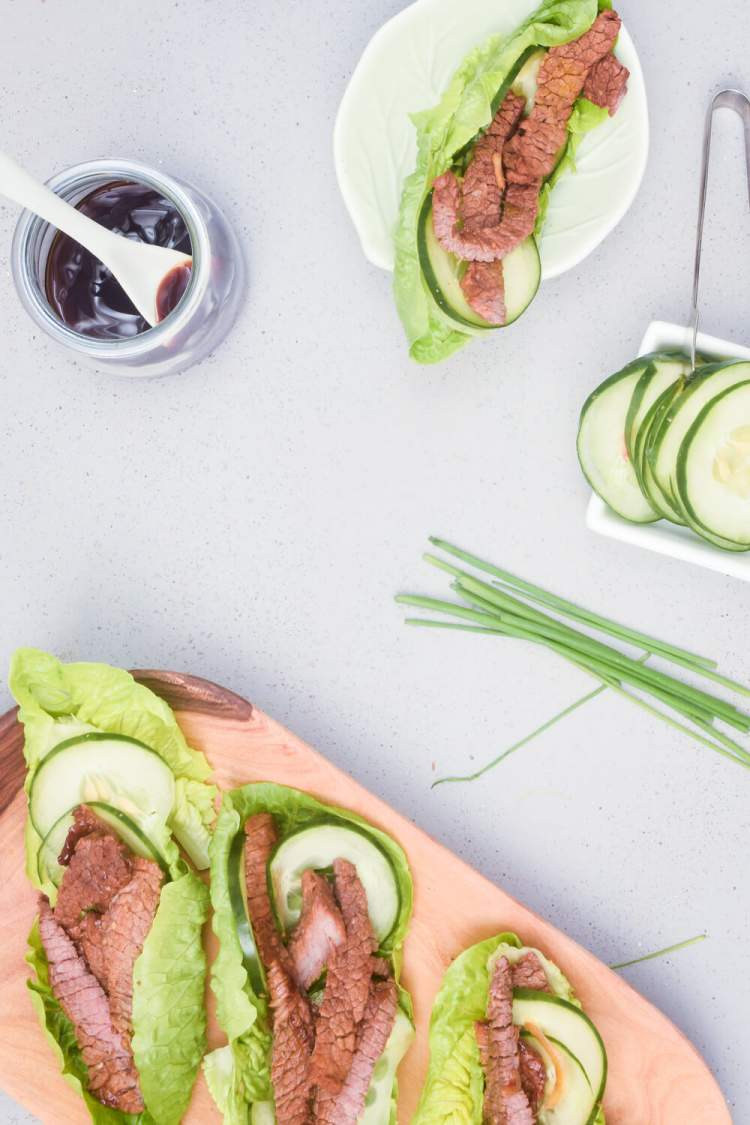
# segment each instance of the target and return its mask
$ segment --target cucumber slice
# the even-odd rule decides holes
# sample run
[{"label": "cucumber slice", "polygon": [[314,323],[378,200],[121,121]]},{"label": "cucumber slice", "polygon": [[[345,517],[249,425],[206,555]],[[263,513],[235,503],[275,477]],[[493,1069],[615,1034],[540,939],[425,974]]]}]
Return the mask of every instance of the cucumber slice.
[{"label": "cucumber slice", "polygon": [[279,919],[284,930],[289,933],[299,919],[301,908],[301,878],[305,869],[328,870],[336,858],[348,859],[355,867],[366,893],[370,918],[377,939],[382,944],[392,931],[397,920],[400,906],[400,896],[395,874],[385,852],[362,830],[333,821],[327,821],[304,828],[286,837],[276,848],[269,863],[269,882]]},{"label": "cucumber slice", "polygon": [[[539,1125],[586,1125],[594,1121],[598,1108],[592,1089],[585,1071],[579,1060],[560,1042],[551,1036],[545,1036],[555,1051],[558,1059],[562,1065],[563,1079],[563,1094],[554,1106],[540,1109],[538,1119]],[[552,1060],[545,1047],[529,1031],[521,1031],[521,1039],[541,1056],[546,1066],[551,1090],[556,1082],[556,1071]]]},{"label": "cucumber slice", "polygon": [[632,461],[634,454],[636,437],[643,421],[654,402],[671,386],[679,379],[687,375],[690,370],[690,363],[683,355],[672,355],[668,353],[653,353],[640,359],[650,361],[635,388],[629,405],[625,423],[625,440],[627,449]]},{"label": "cucumber slice", "polygon": [[635,441],[634,468],[641,489],[653,507],[665,518],[682,525],[685,521],[671,494],[665,494],[654,479],[649,458],[649,451],[660,433],[667,412],[674,398],[680,393],[681,383],[677,381],[669,387],[656,399],[647,413],[638,431]]},{"label": "cucumber slice", "polygon": [[658,519],[660,513],[653,508],[641,489],[626,446],[625,431],[627,413],[635,388],[643,375],[654,371],[654,365],[644,358],[635,361],[610,377],[591,394],[584,404],[580,418],[577,440],[577,452],[582,471],[594,491],[618,514],[631,522],[648,523]]},{"label": "cucumber slice", "polygon": [[243,831],[239,831],[235,837],[230,850],[229,857],[228,885],[231,905],[234,914],[238,937],[242,951],[243,961],[253,990],[258,996],[266,993],[265,973],[256,945],[247,907],[245,872],[245,837]]},{"label": "cucumber slice", "polygon": [[458,325],[461,330],[475,334],[509,325],[523,313],[537,292],[541,278],[541,263],[535,239],[531,235],[502,260],[505,293],[506,315],[505,325],[493,325],[477,314],[467,301],[459,284],[468,264],[447,251],[441,245],[435,236],[432,218],[432,191],[424,200],[418,224],[417,243],[420,264],[425,282],[433,298],[441,311]]},{"label": "cucumber slice", "polygon": [[543,48],[533,49],[525,60],[521,68],[511,84],[510,88],[515,94],[524,98],[526,102],[525,112],[527,116],[531,111],[534,104],[538,83],[538,72],[548,51]]},{"label": "cucumber slice", "polygon": [[664,416],[660,427],[650,443],[646,455],[654,478],[663,494],[680,497],[680,491],[677,485],[677,460],[681,446],[688,432],[705,405],[725,389],[750,379],[750,361],[735,361],[730,363],[722,362],[703,366],[688,379],[674,398]]},{"label": "cucumber slice", "polygon": [[[112,828],[134,854],[153,860],[168,874],[168,865],[156,845],[150,840],[146,829],[119,809],[107,803],[96,801],[85,802],[102,821]],[[37,870],[41,882],[51,881],[55,886],[59,886],[65,867],[60,864],[58,859],[73,821],[73,808],[57,820],[45,837],[39,849],[37,860]]]},{"label": "cucumber slice", "polygon": [[727,387],[703,407],[685,436],[678,454],[676,472],[678,491],[686,511],[699,532],[727,542],[737,549],[750,549],[750,379]]},{"label": "cucumber slice", "polygon": [[411,1044],[415,1033],[412,1023],[403,1011],[399,1009],[390,1035],[383,1053],[374,1068],[363,1111],[357,1119],[357,1125],[390,1125],[391,1119],[393,1085],[398,1067]]},{"label": "cucumber slice", "polygon": [[273,1102],[269,1101],[253,1103],[250,1109],[250,1125],[275,1125],[276,1121],[275,1111]]},{"label": "cucumber slice", "polygon": [[595,1026],[582,1010],[565,1000],[548,994],[527,989],[515,989],[513,1001],[513,1021],[517,1026],[536,1025],[547,1038],[560,1044],[572,1058],[579,1063],[588,1081],[589,1090],[587,1095],[582,1083],[578,1082],[571,1087],[569,1099],[567,1087],[555,1108],[541,1112],[538,1120],[546,1125],[590,1125],[595,1119],[604,1092],[607,1070],[607,1058],[603,1042]]},{"label": "cucumber slice", "polygon": [[174,777],[171,770],[158,754],[145,745],[127,736],[95,732],[74,737],[57,745],[40,762],[32,777],[28,796],[30,818],[39,836],[44,837],[61,816],[80,804],[97,800],[113,805],[137,821],[153,815],[158,821],[167,822],[174,800]]}]

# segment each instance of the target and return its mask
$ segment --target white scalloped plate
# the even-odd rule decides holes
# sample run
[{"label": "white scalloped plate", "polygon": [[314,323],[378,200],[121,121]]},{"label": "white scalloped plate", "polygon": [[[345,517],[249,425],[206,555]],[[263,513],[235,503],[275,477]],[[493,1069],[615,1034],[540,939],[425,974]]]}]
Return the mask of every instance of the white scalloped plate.
[{"label": "white scalloped plate", "polygon": [[[471,49],[495,32],[511,33],[539,3],[534,0],[418,0],[382,26],[365,49],[344,94],[334,127],[334,160],[339,187],[368,261],[382,268],[393,269],[393,231],[396,224],[403,181],[413,168],[416,160],[415,131],[408,114],[437,104],[453,73]],[[625,28],[621,30],[616,53],[631,72],[628,91],[616,115],[583,139],[575,173],[563,176],[552,194],[540,246],[543,279],[553,278],[577,265],[606,237],[628,210],[641,183],[647,160],[649,136],[647,104],[642,69],[632,41]]]},{"label": "white scalloped plate", "polygon": [[[612,511],[598,495],[592,493],[586,513],[586,526],[599,534],[750,582],[750,553],[737,553],[722,550],[702,540],[687,528],[663,520],[650,524],[635,524],[625,520]],[[690,328],[666,322],[656,321],[650,323],[643,338],[638,355],[663,349],[690,348]],[[700,332],[697,341],[698,350],[711,359],[727,358],[750,359],[750,349]]]}]

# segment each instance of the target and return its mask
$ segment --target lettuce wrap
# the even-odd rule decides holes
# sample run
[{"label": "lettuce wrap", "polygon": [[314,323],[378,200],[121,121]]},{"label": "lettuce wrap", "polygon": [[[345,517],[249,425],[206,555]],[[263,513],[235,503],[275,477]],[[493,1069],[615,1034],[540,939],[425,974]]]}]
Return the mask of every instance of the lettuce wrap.
[{"label": "lettuce wrap", "polygon": [[[398,909],[395,923],[377,952],[388,960],[397,985],[401,967],[402,949],[411,913],[413,892],[410,872],[404,852],[390,837],[350,811],[326,805],[302,791],[273,783],[252,783],[224,794],[211,845],[211,897],[214,931],[219,941],[219,950],[212,967],[211,986],[216,998],[217,1020],[229,1039],[227,1045],[210,1053],[204,1061],[204,1071],[209,1088],[224,1118],[225,1125],[271,1125],[275,1120],[271,1075],[272,1021],[262,968],[253,955],[253,939],[245,904],[238,896],[237,871],[243,845],[245,820],[257,813],[272,814],[281,842],[307,828],[332,825],[353,828],[375,844],[386,856],[398,888]],[[387,1080],[387,1091],[379,1090],[377,1098],[368,1097],[368,1107],[359,1119],[365,1125],[389,1125],[396,1122],[397,1085],[394,1071],[413,1034],[411,1001],[407,992],[398,984],[398,1002],[402,1026],[408,1028],[390,1069],[382,1057],[370,1093],[378,1076]]]},{"label": "lettuce wrap", "polygon": [[[493,99],[513,76],[521,61],[535,48],[551,48],[578,38],[590,28],[600,10],[611,7],[610,0],[545,0],[509,37],[494,35],[470,53],[456,71],[444,95],[435,108],[411,114],[417,136],[417,161],[415,170],[404,183],[395,238],[394,297],[409,342],[410,356],[420,363],[435,363],[448,357],[472,338],[471,334],[459,330],[434,299],[422,271],[418,246],[418,227],[423,204],[436,178],[445,172],[493,118]],[[575,153],[584,135],[607,118],[607,110],[580,97],[568,122],[568,140],[555,169],[542,188],[535,234],[542,230],[551,190],[562,174],[575,168]]]},{"label": "lettuce wrap", "polygon": [[[204,992],[206,965],[201,936],[209,905],[207,888],[182,857],[177,841],[199,865],[206,867],[215,789],[208,781],[210,767],[202,754],[189,747],[168,705],[124,671],[101,664],[65,664],[36,649],[21,649],[13,656],[9,686],[19,705],[18,717],[24,727],[24,753],[28,769],[25,787],[31,808],[35,778],[41,762],[70,762],[69,773],[58,770],[54,790],[45,800],[66,802],[59,789],[80,781],[80,790],[72,805],[127,813],[122,820],[132,827],[123,840],[128,845],[143,839],[145,858],[158,858],[164,876],[153,919],[133,967],[130,1047],[146,1109],[136,1115],[104,1104],[88,1091],[89,1075],[75,1029],[52,990],[49,965],[37,918],[29,935],[27,960],[33,972],[29,985],[31,997],[64,1076],[82,1097],[93,1121],[105,1125],[130,1122],[146,1125],[177,1125],[186,1110],[205,1046]],[[68,750],[82,747],[89,763],[95,762],[108,736],[114,736],[119,751],[156,755],[159,774],[173,781],[174,805],[168,817],[158,817],[148,805],[147,792],[140,789],[136,760],[131,786],[108,777],[105,757],[100,770],[76,776],[80,763]],[[64,867],[54,879],[44,863],[47,841],[27,816],[25,834],[28,879],[55,906]],[[68,830],[68,817],[62,827],[55,849]],[[120,822],[110,817],[105,829]],[[90,794],[107,802],[89,800]]]},{"label": "lettuce wrap", "polygon": [[[570,1007],[582,1013],[581,1006],[569,982],[559,968],[538,950],[526,948],[516,934],[505,932],[487,939],[465,950],[455,959],[446,972],[432,1008],[429,1037],[430,1057],[428,1072],[412,1125],[482,1125],[485,1081],[475,1026],[486,1019],[491,976],[497,959],[504,956],[512,963],[525,953],[533,952],[544,968],[549,994],[566,1015]],[[604,1113],[597,1101],[579,1120],[581,1125],[605,1125]],[[541,1125],[553,1125],[559,1119],[552,1110],[546,1111],[543,1104],[535,1119]],[[601,1041],[589,1021],[583,1017],[595,1040]],[[576,1121],[575,1116],[564,1116],[565,1121]],[[606,1079],[606,1056],[603,1075]]]}]

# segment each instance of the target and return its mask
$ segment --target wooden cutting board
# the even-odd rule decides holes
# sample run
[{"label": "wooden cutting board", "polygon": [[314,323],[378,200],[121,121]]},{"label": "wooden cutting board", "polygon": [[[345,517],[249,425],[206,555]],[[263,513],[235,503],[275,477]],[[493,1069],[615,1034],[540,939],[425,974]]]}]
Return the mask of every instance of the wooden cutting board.
[{"label": "wooden cutting board", "polygon": [[[414,916],[405,949],[404,982],[414,998],[418,1037],[400,1069],[400,1122],[411,1121],[428,1061],[428,1022],[433,998],[450,961],[470,944],[504,930],[515,930],[524,941],[545,951],[566,973],[605,1040],[610,1067],[605,1103],[608,1125],[731,1125],[731,1119],[718,1086],[698,1053],[676,1027],[595,957],[473,870],[270,718],[238,696],[207,681],[185,675],[141,670],[134,674],[171,705],[189,742],[204,752],[214,768],[217,782],[227,788],[255,779],[294,785],[328,802],[350,808],[391,834],[406,849],[416,886]],[[0,719],[0,884],[3,889],[2,926],[0,946],[0,1086],[49,1125],[88,1122],[83,1103],[61,1078],[26,993],[25,939],[36,910],[35,895],[24,878],[22,832],[25,813],[21,730],[12,712]],[[200,1077],[186,1122],[205,1125],[220,1120]],[[223,1042],[211,1016],[210,1045]]]}]

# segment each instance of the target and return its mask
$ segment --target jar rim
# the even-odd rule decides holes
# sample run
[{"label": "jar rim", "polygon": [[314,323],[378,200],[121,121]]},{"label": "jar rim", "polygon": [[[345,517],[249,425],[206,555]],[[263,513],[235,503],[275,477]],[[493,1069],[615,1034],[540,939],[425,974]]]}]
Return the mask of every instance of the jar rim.
[{"label": "jar rim", "polygon": [[77,332],[62,321],[52,310],[37,271],[31,264],[30,253],[36,241],[51,224],[24,209],[15,228],[12,250],[13,273],[23,302],[35,321],[58,342],[93,359],[110,360],[136,358],[168,344],[171,337],[183,330],[199,306],[208,288],[210,267],[209,236],[206,221],[185,187],[169,175],[136,161],[113,158],[101,158],[73,165],[60,171],[46,181],[48,187],[58,194],[80,186],[88,186],[112,178],[132,180],[160,191],[174,204],[184,221],[191,241],[192,264],[191,277],[185,292],[174,310],[160,323],[133,337],[116,340],[104,340]]}]

